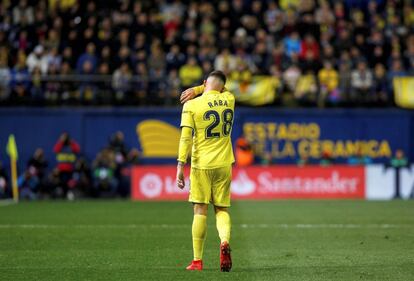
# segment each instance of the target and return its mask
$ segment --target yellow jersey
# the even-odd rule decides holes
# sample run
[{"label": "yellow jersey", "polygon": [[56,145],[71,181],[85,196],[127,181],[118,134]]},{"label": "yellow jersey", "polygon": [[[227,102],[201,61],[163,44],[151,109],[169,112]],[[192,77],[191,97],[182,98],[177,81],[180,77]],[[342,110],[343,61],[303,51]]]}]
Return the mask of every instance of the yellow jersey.
[{"label": "yellow jersey", "polygon": [[228,166],[234,163],[234,158],[231,140],[231,134],[234,118],[235,97],[229,92],[207,91],[201,96],[185,103],[182,111],[181,122],[181,127],[189,127],[193,129],[193,138],[191,162],[192,167],[200,169],[211,169]]}]

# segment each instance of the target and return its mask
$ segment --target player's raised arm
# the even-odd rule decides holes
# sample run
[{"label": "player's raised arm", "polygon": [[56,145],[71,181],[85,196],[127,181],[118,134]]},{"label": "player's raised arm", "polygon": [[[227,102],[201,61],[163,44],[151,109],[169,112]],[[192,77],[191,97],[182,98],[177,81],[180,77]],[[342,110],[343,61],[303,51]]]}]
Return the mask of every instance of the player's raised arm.
[{"label": "player's raised arm", "polygon": [[197,96],[202,94],[204,90],[204,84],[202,84],[202,85],[190,88],[183,91],[180,97],[180,102],[183,104],[188,101],[195,98]]}]

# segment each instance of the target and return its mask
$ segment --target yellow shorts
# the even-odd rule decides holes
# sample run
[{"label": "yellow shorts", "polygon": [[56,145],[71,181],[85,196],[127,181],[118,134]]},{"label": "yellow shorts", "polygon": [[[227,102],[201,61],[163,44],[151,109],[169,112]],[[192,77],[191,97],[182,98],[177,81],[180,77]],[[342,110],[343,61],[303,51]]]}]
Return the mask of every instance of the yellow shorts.
[{"label": "yellow shorts", "polygon": [[232,166],[213,169],[203,169],[191,168],[190,179],[190,188],[189,201],[194,203],[198,203],[209,204],[210,202],[214,205],[220,207],[230,207],[230,187],[232,175]]}]

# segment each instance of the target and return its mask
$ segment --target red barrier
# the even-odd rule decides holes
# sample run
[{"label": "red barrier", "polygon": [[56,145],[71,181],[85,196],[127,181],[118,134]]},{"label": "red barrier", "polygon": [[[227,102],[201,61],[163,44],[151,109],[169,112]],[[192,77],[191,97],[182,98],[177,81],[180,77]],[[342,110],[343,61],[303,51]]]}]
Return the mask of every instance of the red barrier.
[{"label": "red barrier", "polygon": [[[326,167],[312,166],[300,168],[293,166],[282,166],[266,167],[255,166],[246,168],[233,168],[232,199],[266,199],[311,198],[316,199],[365,198],[365,167],[334,166]],[[186,200],[188,196],[189,179],[188,181],[189,169],[186,172],[186,187],[183,191],[176,187],[175,178],[176,169],[175,166],[136,166],[132,172],[131,192],[133,200]]]}]

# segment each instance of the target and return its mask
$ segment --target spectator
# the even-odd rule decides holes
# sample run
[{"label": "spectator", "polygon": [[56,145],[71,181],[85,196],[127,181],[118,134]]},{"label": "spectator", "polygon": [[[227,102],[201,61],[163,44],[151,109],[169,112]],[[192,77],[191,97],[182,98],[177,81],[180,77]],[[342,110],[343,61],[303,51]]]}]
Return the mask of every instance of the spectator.
[{"label": "spectator", "polygon": [[[95,72],[97,67],[98,61],[98,60],[95,53],[95,44],[91,43],[88,43],[86,47],[86,51],[79,58],[76,65],[77,72],[83,74],[90,74]],[[89,71],[85,71],[85,68],[89,69],[87,70]]]},{"label": "spectator", "polygon": [[333,164],[334,162],[334,158],[333,158],[331,153],[327,151],[324,151],[322,154],[322,156],[319,163],[320,163],[321,166],[329,166]]},{"label": "spectator", "polygon": [[244,167],[252,165],[254,161],[254,155],[253,150],[251,146],[246,139],[243,136],[238,139],[237,138],[235,150],[236,165],[240,167]]},{"label": "spectator", "polygon": [[148,73],[147,68],[145,64],[141,62],[136,65],[136,69],[135,73],[137,76],[133,83],[134,95],[134,99],[136,103],[141,104],[146,104],[147,93],[148,87]]},{"label": "spectator", "polygon": [[371,100],[370,90],[373,85],[373,77],[372,72],[368,69],[365,61],[359,61],[356,69],[352,71],[351,76],[351,99],[359,104],[364,104]]},{"label": "spectator", "polygon": [[256,72],[256,74],[260,75],[261,74],[268,74],[269,71],[268,66],[268,62],[269,58],[267,53],[266,44],[264,43],[258,43],[255,47],[253,52],[252,55],[252,60],[255,66]]},{"label": "spectator", "polygon": [[68,184],[72,177],[74,170],[74,165],[78,156],[80,152],[80,146],[69,134],[65,132],[59,138],[53,149],[53,150],[56,155],[57,166],[57,170],[59,174],[60,182],[62,185],[63,193],[65,196],[69,188]]},{"label": "spectator", "polygon": [[52,29],[50,30],[49,30],[47,39],[44,42],[44,47],[49,50],[57,49],[60,45],[60,38],[57,30],[53,29]]},{"label": "spectator", "polygon": [[13,44],[16,48],[17,49],[26,53],[28,49],[30,49],[32,46],[30,39],[28,37],[28,32],[25,30],[21,30],[19,33],[18,37]]},{"label": "spectator", "polygon": [[74,167],[74,171],[71,179],[68,184],[70,189],[70,195],[69,199],[73,199],[86,197],[91,195],[91,186],[93,185],[92,180],[91,174],[91,170],[85,158],[80,158],[76,160]]},{"label": "spectator", "polygon": [[114,89],[115,93],[115,100],[118,102],[125,102],[127,96],[128,96],[131,89],[131,83],[132,75],[130,71],[129,65],[125,62],[123,62],[120,67],[116,70],[115,71],[112,78],[112,88]]},{"label": "spectator", "polygon": [[339,53],[341,49],[342,50],[350,50],[352,46],[352,42],[350,32],[348,29],[345,28],[340,30],[338,35],[335,39],[334,43],[334,47],[336,51],[336,53]]},{"label": "spectator", "polygon": [[116,167],[114,154],[111,150],[105,149],[99,153],[94,161],[93,166],[93,171],[94,187],[93,194],[98,197],[113,197],[117,195],[118,182],[115,176],[115,171]]},{"label": "spectator", "polygon": [[314,73],[310,70],[308,70],[305,74],[300,76],[297,83],[294,93],[295,98],[298,103],[305,106],[313,105],[316,103],[317,85],[316,79]]},{"label": "spectator", "polygon": [[155,71],[159,70],[162,72],[164,72],[166,68],[165,54],[163,52],[161,48],[158,44],[154,44],[151,48],[151,53],[149,57],[148,64],[149,71]]},{"label": "spectator", "polygon": [[382,64],[385,65],[386,63],[386,57],[384,52],[384,48],[381,46],[375,46],[372,55],[370,55],[370,67],[373,67],[378,64]]},{"label": "spectator", "polygon": [[58,168],[54,168],[47,178],[45,184],[44,192],[43,196],[46,197],[52,196],[50,197],[54,198],[62,198],[66,195],[65,194],[63,187],[64,185],[61,180],[60,173]]},{"label": "spectator", "polygon": [[128,197],[130,193],[130,190],[131,170],[133,166],[140,164],[139,159],[140,154],[138,150],[134,148],[130,150],[124,163],[120,168],[119,187],[118,192],[121,197]]},{"label": "spectator", "polygon": [[237,81],[241,84],[242,88],[240,89],[244,90],[251,82],[252,78],[253,75],[246,62],[242,60],[239,60],[237,66],[235,70],[231,72],[230,77],[232,79]]},{"label": "spectator", "polygon": [[398,59],[392,62],[391,70],[388,73],[387,78],[390,91],[391,91],[393,83],[394,78],[397,77],[406,76],[406,73],[404,69],[403,68],[402,61]]},{"label": "spectator", "polygon": [[284,16],[283,12],[279,9],[276,2],[272,1],[268,3],[268,8],[264,15],[265,17],[265,22],[270,33],[276,34],[280,32],[282,30],[283,26],[283,22]]},{"label": "spectator", "polygon": [[13,23],[17,25],[21,23],[23,21],[30,25],[34,22],[34,17],[33,8],[29,6],[28,5],[27,0],[20,0],[18,5],[13,8]]},{"label": "spectator", "polygon": [[315,39],[311,34],[307,34],[305,37],[305,39],[301,42],[300,49],[299,57],[302,59],[304,59],[308,57],[308,54],[312,54],[310,55],[316,60],[320,59],[319,58],[319,46]]},{"label": "spectator", "polygon": [[49,53],[44,57],[46,57],[47,65],[48,67],[52,66],[53,67],[57,70],[59,70],[61,69],[62,59],[58,52],[58,48],[56,47],[52,47],[49,51]]},{"label": "spectator", "polygon": [[37,105],[42,104],[44,99],[44,92],[42,80],[41,73],[40,69],[37,67],[32,71],[31,78],[31,82],[32,86],[30,90],[30,95],[32,99],[34,104]]},{"label": "spectator", "polygon": [[177,98],[179,97],[181,93],[180,86],[180,80],[178,76],[178,72],[175,68],[169,72],[168,81],[168,85],[167,89],[169,90],[165,104],[167,105],[171,105],[176,104],[176,103],[179,99]]},{"label": "spectator", "polygon": [[196,60],[194,57],[190,57],[187,61],[187,63],[180,68],[179,72],[179,76],[181,80],[181,86],[183,90],[196,85],[199,84],[202,79],[202,68],[198,65]]},{"label": "spectator", "polygon": [[7,62],[5,57],[0,57],[0,104],[6,101],[9,97],[10,92],[9,87],[8,88],[10,82],[11,76],[10,68],[8,67]]},{"label": "spectator", "polygon": [[351,64],[346,62],[339,64],[339,74],[340,72],[339,79],[339,90],[340,98],[345,104],[349,102],[351,99],[351,70]]},{"label": "spectator", "polygon": [[236,69],[237,65],[237,62],[235,58],[230,52],[229,48],[224,48],[216,57],[214,64],[214,68],[228,74],[229,73]]},{"label": "spectator", "polygon": [[284,39],[284,48],[286,53],[290,58],[292,55],[293,54],[299,54],[299,53],[301,50],[301,41],[299,37],[299,33],[295,31],[289,35],[289,36]]},{"label": "spectator", "polygon": [[380,64],[376,64],[378,65],[375,65],[374,74],[374,79],[373,94],[375,98],[375,102],[380,105],[385,105],[390,104],[391,100],[390,96],[389,95],[389,87],[386,75],[386,71],[384,65]]},{"label": "spectator", "polygon": [[315,15],[315,19],[318,24],[325,28],[329,28],[331,26],[335,23],[335,18],[334,14],[329,5],[329,1],[325,0],[321,1],[320,2],[320,7],[316,10]]},{"label": "spectator", "polygon": [[[101,63],[98,67],[97,74],[101,76],[102,80],[96,82],[95,84],[99,95],[97,95],[97,101],[101,104],[111,104],[112,102],[112,81],[109,81],[109,77],[111,73],[110,69],[108,64],[104,62],[105,63]],[[132,76],[131,74],[131,78],[132,80]]]},{"label": "spectator", "polygon": [[43,74],[46,74],[48,70],[48,60],[47,56],[44,55],[44,49],[42,45],[37,45],[39,46],[36,46],[33,52],[28,55],[26,63],[29,71],[30,72],[32,72],[35,68],[39,68]]},{"label": "spectator", "polygon": [[285,70],[290,66],[291,62],[291,61],[290,57],[285,54],[284,50],[284,46],[283,44],[279,44],[275,46],[275,47],[272,51],[272,59],[268,62],[275,65],[280,69],[284,71]]},{"label": "spectator", "polygon": [[[58,104],[60,100],[61,88],[62,84],[58,81],[51,79],[45,83],[44,92],[45,98],[47,101],[49,105],[56,105]],[[58,76],[58,71],[55,65],[51,64],[49,68],[48,73],[49,77],[53,78]]]},{"label": "spectator", "polygon": [[401,149],[397,149],[394,156],[390,161],[390,165],[395,168],[407,167],[408,165],[408,161],[404,154],[404,151]]},{"label": "spectator", "polygon": [[172,45],[169,52],[167,53],[166,58],[166,69],[169,73],[172,70],[178,70],[185,62],[185,56],[180,50],[179,46],[177,44],[173,44],[175,45]]},{"label": "spectator", "polygon": [[149,96],[147,97],[149,101],[153,104],[160,105],[165,103],[165,101],[167,94],[168,88],[167,90],[168,84],[168,83],[164,78],[164,73],[162,69],[154,69],[154,70],[150,72],[149,79],[148,88],[149,88],[148,92]]},{"label": "spectator", "polygon": [[37,177],[32,171],[27,170],[19,177],[17,182],[19,190],[19,197],[22,199],[34,200],[37,199],[38,186],[39,182],[38,178]]},{"label": "spectator", "polygon": [[111,136],[109,143],[109,147],[115,154],[115,158],[117,163],[121,163],[126,160],[125,159],[127,155],[127,149],[124,138],[125,138],[123,132],[119,131],[116,132],[116,133]]},{"label": "spectator", "polygon": [[[97,87],[96,83],[93,82],[86,78],[87,79],[82,79],[82,81],[79,86],[79,93],[81,101],[86,104],[90,104],[96,102],[96,95]],[[91,61],[87,60],[85,60],[82,67],[82,70],[81,74],[88,75],[92,75],[94,72],[93,65]]]},{"label": "spectator", "polygon": [[305,72],[311,71],[315,73],[317,73],[320,69],[321,68],[318,60],[315,58],[313,53],[311,52],[307,52],[305,58],[300,60],[300,61],[299,65],[302,71]]},{"label": "spectator", "polygon": [[298,81],[301,75],[301,71],[299,68],[296,64],[292,64],[291,66],[287,68],[285,72],[283,74],[283,80],[287,87],[287,91],[288,90],[293,93],[294,92]]},{"label": "spectator", "polygon": [[10,86],[11,90],[12,98],[15,101],[20,102],[24,102],[27,97],[29,92],[30,82],[31,78],[30,78],[28,70],[25,63],[25,57],[24,53],[20,52],[19,51],[17,63],[11,72]]},{"label": "spectator", "polygon": [[45,158],[43,149],[39,148],[37,148],[32,156],[27,163],[27,169],[32,172],[32,174],[36,175],[38,178],[40,183],[41,183],[45,180],[46,170],[48,166],[48,163]]},{"label": "spectator", "polygon": [[340,99],[338,88],[339,82],[338,72],[334,69],[332,63],[329,61],[325,61],[322,69],[318,73],[318,78],[320,89],[319,104],[323,104],[327,100],[334,104],[339,103]]},{"label": "spectator", "polygon": [[76,91],[74,91],[75,86],[73,82],[74,81],[68,81],[68,77],[73,74],[73,72],[69,62],[64,62],[62,65],[61,70],[59,75],[62,82],[60,83],[61,89],[61,94],[60,99],[63,104],[74,104],[78,98],[76,96]]},{"label": "spectator", "polygon": [[0,199],[8,198],[11,197],[11,191],[9,187],[9,185],[8,176],[6,171],[3,166],[2,162],[0,160]]},{"label": "spectator", "polygon": [[365,155],[363,154],[361,149],[358,149],[358,150],[355,155],[350,156],[348,159],[347,163],[350,165],[368,165],[373,163],[372,158],[367,155]]},{"label": "spectator", "polygon": [[299,158],[298,162],[297,160],[297,165],[298,167],[302,167],[306,166],[310,164],[309,157],[308,157],[305,155],[301,155]]}]

